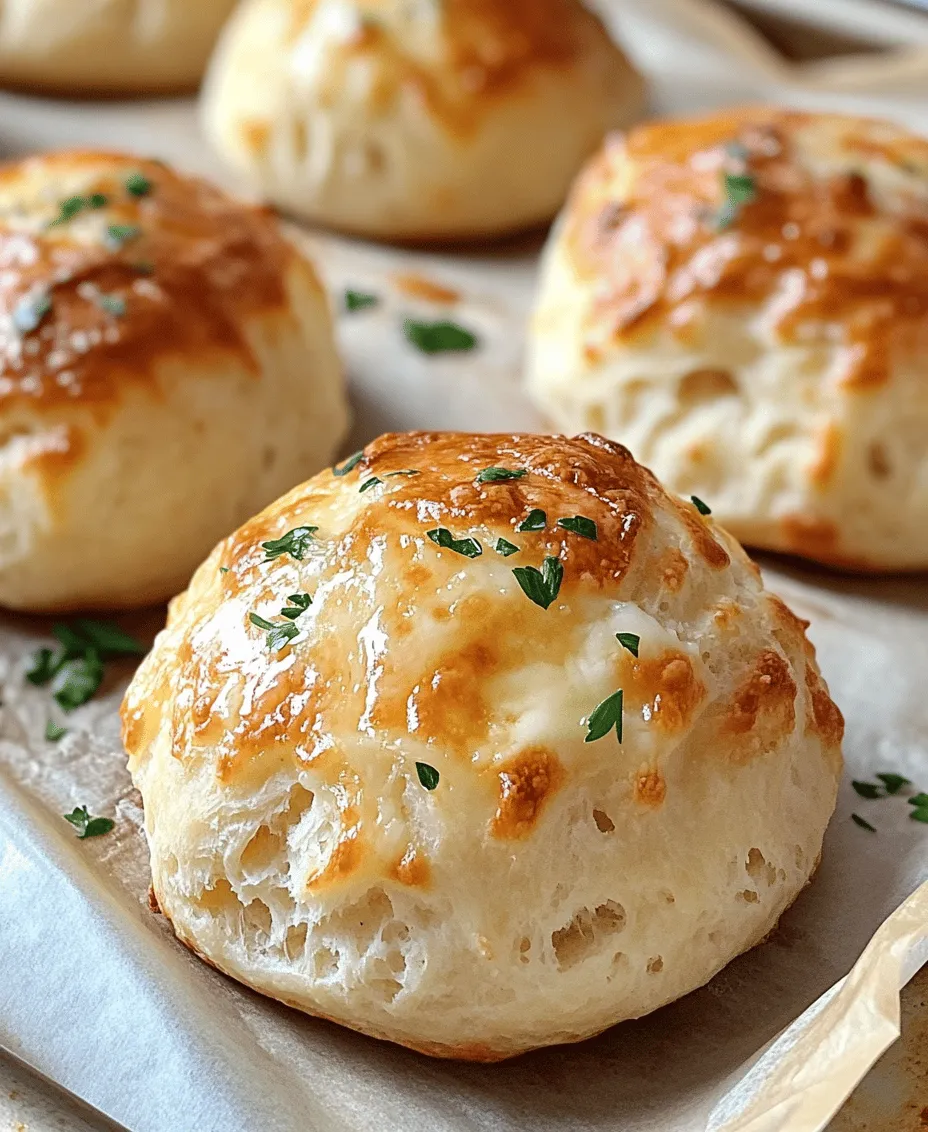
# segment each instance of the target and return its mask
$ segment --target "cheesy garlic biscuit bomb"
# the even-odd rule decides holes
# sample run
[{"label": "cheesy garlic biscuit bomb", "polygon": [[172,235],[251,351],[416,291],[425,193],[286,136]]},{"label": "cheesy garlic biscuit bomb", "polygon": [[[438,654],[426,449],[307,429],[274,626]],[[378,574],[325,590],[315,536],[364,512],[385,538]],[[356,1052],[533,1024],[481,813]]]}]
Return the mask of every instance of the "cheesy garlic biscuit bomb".
[{"label": "cheesy garlic biscuit bomb", "polygon": [[122,709],[132,777],[143,795],[154,891],[179,938],[222,971],[285,1003],[430,1054],[487,1061],[590,1035],[684,995],[767,935],[816,869],[840,774],[842,722],[821,678],[802,623],[769,592],[736,541],[692,504],[671,496],[623,448],[594,435],[566,437],[417,434],[385,436],[352,459],[298,487],[218,545],[171,608],[168,624],[135,676]]},{"label": "cheesy garlic biscuit bomb", "polygon": [[653,123],[610,141],[581,177],[545,254],[528,367],[528,391],[548,418],[564,429],[596,428],[626,444],[674,490],[710,499],[719,520],[746,543],[861,571],[928,568],[928,143],[884,122],[759,107],[707,118]]},{"label": "cheesy garlic biscuit bomb", "polygon": [[159,163],[113,154],[63,151],[0,168],[0,604],[29,611],[140,606],[175,594],[219,537],[331,458],[347,425],[347,413],[325,295],[309,262],[283,238],[271,215],[233,200],[206,182],[180,175]]},{"label": "cheesy garlic biscuit bomb", "polygon": [[236,4],[234,0],[132,0],[17,0],[0,4],[0,83],[69,95],[105,95],[179,92],[197,87],[219,31]]},{"label": "cheesy garlic biscuit bomb", "polygon": [[560,206],[573,176],[607,130],[630,122],[642,106],[642,82],[598,20],[575,0],[263,0],[249,0],[240,7],[223,33],[205,85],[203,111],[206,132],[220,155],[270,201],[304,218],[369,236],[386,239],[456,239],[498,235],[550,220]]}]

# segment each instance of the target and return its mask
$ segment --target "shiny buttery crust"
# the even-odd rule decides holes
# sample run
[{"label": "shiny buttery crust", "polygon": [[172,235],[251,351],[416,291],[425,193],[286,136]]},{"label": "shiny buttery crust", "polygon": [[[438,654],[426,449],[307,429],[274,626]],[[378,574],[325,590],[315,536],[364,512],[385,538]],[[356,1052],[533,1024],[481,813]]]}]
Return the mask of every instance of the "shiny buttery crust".
[{"label": "shiny buttery crust", "polygon": [[[208,183],[179,175],[159,162],[106,153],[61,152],[0,167],[0,603],[40,611],[138,605],[172,596],[218,538],[276,495],[326,462],[344,432],[346,414],[324,293],[310,264],[282,237],[271,215],[235,201]],[[85,203],[67,215],[72,197]]]},{"label": "shiny buttery crust", "polygon": [[[563,429],[594,427],[624,442],[674,490],[708,499],[720,521],[744,542],[855,570],[923,569],[928,561],[928,143],[884,122],[754,107],[701,119],[653,123],[609,140],[577,184],[545,255],[528,368],[528,391],[551,420]],[[750,177],[756,194],[724,222],[724,175]]]},{"label": "shiny buttery crust", "polygon": [[[577,1040],[685,994],[766,935],[812,874],[835,799],[843,722],[821,678],[801,621],[763,588],[757,571],[731,536],[689,504],[669,496],[625,449],[599,437],[487,436],[419,433],[381,437],[343,476],[322,471],[220,543],[170,610],[168,625],[137,673],[123,704],[124,739],[134,780],[143,795],[156,899],[184,942],[221,970],[295,1007],[438,1056],[492,1061],[551,1043]],[[512,569],[542,566],[547,555],[563,564],[563,585],[547,610],[528,600]],[[585,743],[590,712],[620,687],[624,690],[623,734]],[[295,620],[299,635],[274,652],[252,614],[281,625],[280,609],[302,593],[313,601]],[[261,545],[305,525],[316,529],[303,558],[268,556]],[[476,558],[437,545],[426,533],[441,528],[481,544]],[[579,514],[597,524],[595,541],[556,524]],[[487,466],[527,471],[510,482],[477,482]],[[518,530],[533,509],[546,512],[544,530]],[[639,635],[638,657],[618,644],[615,633]],[[437,787],[425,789],[417,762],[439,772]],[[495,549],[500,537],[519,548],[506,558]]]},{"label": "shiny buttery crust", "polygon": [[97,0],[8,0],[0,4],[0,84],[59,94],[80,96],[179,92],[196,88],[221,27],[236,5],[234,0]]},{"label": "shiny buttery crust", "polygon": [[370,0],[247,0],[229,23],[210,68],[204,95],[204,126],[218,152],[254,186],[276,204],[309,219],[377,238],[452,239],[495,235],[550,220],[562,202],[574,174],[608,129],[628,123],[642,105],[642,82],[597,19],[575,0]]}]

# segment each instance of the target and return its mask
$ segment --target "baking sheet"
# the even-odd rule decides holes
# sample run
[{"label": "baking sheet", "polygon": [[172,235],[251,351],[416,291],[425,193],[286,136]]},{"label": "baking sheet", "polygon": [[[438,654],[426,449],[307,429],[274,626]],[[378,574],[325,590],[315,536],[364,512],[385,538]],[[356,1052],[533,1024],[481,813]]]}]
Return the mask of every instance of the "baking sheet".
[{"label": "baking sheet", "polygon": [[[928,790],[928,587],[925,579],[853,580],[768,561],[768,582],[811,622],[823,669],[848,720],[847,772],[819,874],[767,944],[732,964],[710,984],[668,1008],[580,1045],[535,1053],[498,1067],[440,1063],[299,1015],[239,987],[190,956],[146,905],[148,877],[139,803],[124,768],[115,710],[132,667],[114,666],[104,694],[73,715],[71,733],[56,746],[43,741],[49,696],[22,679],[30,653],[49,636],[46,622],[21,618],[0,618],[0,1041],[131,1129],[316,1132],[505,1132],[526,1129],[758,1132],[820,1128],[898,1031],[898,989],[928,958],[928,889],[897,911],[928,878],[928,827],[910,821],[904,798],[867,802],[853,794],[848,781],[896,770]],[[357,420],[350,446],[393,428],[533,429],[542,426],[519,392],[523,328],[530,303],[539,240],[533,237],[493,249],[441,255],[371,246],[320,233],[304,235],[335,298],[349,285],[382,295],[380,308],[341,318],[339,329]],[[822,90],[821,75],[790,72],[735,22],[706,4],[651,0],[623,6],[625,35],[657,79],[654,104],[662,110],[774,93],[799,101],[805,80],[812,101],[873,106],[913,123],[928,105],[928,61],[918,90],[900,93],[898,67],[886,81],[892,92]],[[190,103],[71,105],[4,95],[0,97],[0,145],[10,153],[68,144],[106,145],[153,153],[224,179],[199,140]],[[449,310],[481,336],[481,350],[472,356],[427,358],[406,346],[399,331],[403,314]],[[80,804],[118,819],[113,835],[81,843],[59,815]],[[411,297],[399,274],[417,272],[460,293],[450,309]],[[127,627],[150,637],[162,616],[157,610],[126,621]],[[851,823],[854,810],[879,827],[874,835]],[[872,947],[849,980],[837,986],[868,946]]]}]

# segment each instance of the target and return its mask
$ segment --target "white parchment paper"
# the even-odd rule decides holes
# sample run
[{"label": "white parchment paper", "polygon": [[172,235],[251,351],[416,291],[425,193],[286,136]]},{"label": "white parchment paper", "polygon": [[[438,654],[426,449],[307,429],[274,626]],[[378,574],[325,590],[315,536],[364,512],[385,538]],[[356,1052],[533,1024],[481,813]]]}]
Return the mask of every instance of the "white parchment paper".
[{"label": "white parchment paper", "polygon": [[[0,1043],[137,1132],[515,1132],[522,1129],[609,1132],[805,1132],[820,1129],[898,1031],[898,989],[928,957],[928,888],[928,827],[910,821],[904,797],[869,803],[853,794],[849,780],[892,770],[928,789],[928,579],[850,580],[821,571],[768,562],[768,583],[811,623],[823,670],[848,721],[847,773],[820,872],[767,944],[734,962],[708,986],[642,1021],[624,1024],[596,1039],[490,1067],[437,1062],[295,1013],[237,986],[188,954],[146,905],[148,875],[139,804],[124,767],[115,711],[132,666],[114,664],[103,694],[71,717],[69,734],[56,746],[44,741],[50,696],[23,681],[30,653],[49,636],[47,622],[6,616],[0,625]],[[352,445],[396,428],[538,429],[519,387],[524,324],[531,298],[539,240],[530,238],[488,251],[450,254],[414,253],[303,233],[335,297],[347,286],[374,290],[385,300],[377,310],[342,317],[339,330],[357,418]],[[602,1],[655,83],[654,105],[665,110],[762,96],[868,108],[916,123],[928,105],[928,59],[908,51],[875,75],[873,63],[832,73],[789,69],[740,25],[703,0]],[[0,95],[0,146],[9,153],[65,145],[106,145],[153,153],[224,179],[198,138],[194,110],[188,102],[80,105]],[[427,358],[405,346],[398,326],[404,313],[449,311],[480,335],[482,347],[472,356]],[[81,843],[59,815],[80,804],[117,819],[114,834]],[[448,308],[408,297],[396,273],[415,271],[460,293]],[[160,624],[159,610],[126,620],[126,627],[150,637]],[[855,810],[879,829],[872,835],[849,820]]]}]

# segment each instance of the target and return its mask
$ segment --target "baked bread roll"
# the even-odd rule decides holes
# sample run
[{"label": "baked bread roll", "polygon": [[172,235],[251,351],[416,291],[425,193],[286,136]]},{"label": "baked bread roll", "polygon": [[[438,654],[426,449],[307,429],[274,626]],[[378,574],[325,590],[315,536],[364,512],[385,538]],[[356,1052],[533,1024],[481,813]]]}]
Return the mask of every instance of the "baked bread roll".
[{"label": "baked bread roll", "polygon": [[0,604],[20,609],[50,611],[143,605],[176,594],[216,540],[272,499],[328,462],[346,428],[347,414],[325,295],[310,264],[284,239],[271,215],[233,200],[206,182],[179,175],[160,163],[114,154],[64,151],[0,167],[0,528]]},{"label": "baked bread roll", "polygon": [[220,29],[235,6],[236,0],[91,0],[17,0],[0,4],[0,84],[50,91],[66,95],[164,93],[196,88]]},{"label": "baked bread roll", "polygon": [[547,417],[564,429],[594,428],[626,444],[676,492],[706,498],[718,519],[745,543],[856,570],[921,569],[928,566],[928,143],[884,122],[756,107],[697,120],[658,122],[611,140],[579,180],[545,255],[528,365],[528,390]]},{"label": "baked bread roll", "polygon": [[688,993],[768,934],[816,867],[841,768],[842,717],[829,697],[801,623],[764,585],[738,544],[691,504],[670,496],[624,448],[599,438],[418,433],[382,437],[362,456],[299,486],[220,544],[171,606],[168,624],[130,686],[122,710],[131,774],[143,797],[155,894],[181,940],[227,974],[291,1005],[430,1054],[473,1060],[501,1059],[538,1046],[580,1039]]},{"label": "baked bread roll", "polygon": [[220,155],[271,202],[310,220],[381,239],[458,239],[501,234],[550,220],[560,206],[573,176],[609,129],[628,123],[641,107],[643,83],[597,19],[576,0],[260,0],[246,0],[227,26],[209,71],[204,91],[204,128]]}]

